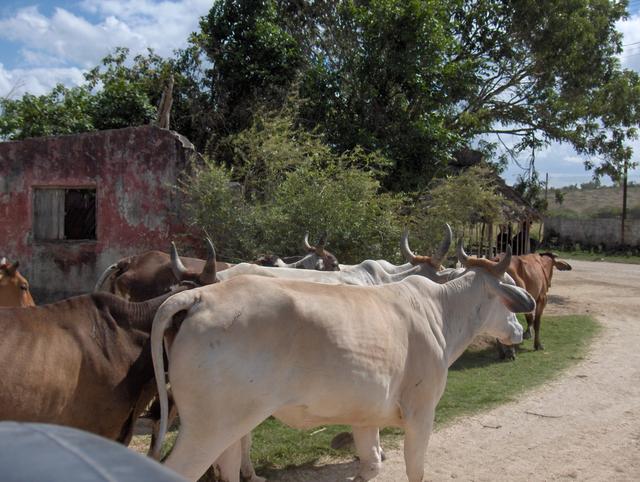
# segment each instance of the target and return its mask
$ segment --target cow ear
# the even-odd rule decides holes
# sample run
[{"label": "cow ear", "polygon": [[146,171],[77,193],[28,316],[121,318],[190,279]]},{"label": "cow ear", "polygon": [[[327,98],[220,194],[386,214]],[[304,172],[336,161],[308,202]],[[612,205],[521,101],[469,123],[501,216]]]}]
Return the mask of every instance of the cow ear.
[{"label": "cow ear", "polygon": [[554,259],[554,267],[559,270],[562,271],[567,271],[572,270],[572,266],[568,263],[560,259]]},{"label": "cow ear", "polygon": [[14,276],[17,271],[19,266],[19,262],[17,260],[16,262],[12,264],[7,266],[7,271],[10,276]]},{"label": "cow ear", "polygon": [[497,282],[493,287],[495,287],[496,293],[500,298],[503,304],[513,313],[528,313],[535,310],[536,305],[535,301],[527,291],[519,287],[501,282]]}]

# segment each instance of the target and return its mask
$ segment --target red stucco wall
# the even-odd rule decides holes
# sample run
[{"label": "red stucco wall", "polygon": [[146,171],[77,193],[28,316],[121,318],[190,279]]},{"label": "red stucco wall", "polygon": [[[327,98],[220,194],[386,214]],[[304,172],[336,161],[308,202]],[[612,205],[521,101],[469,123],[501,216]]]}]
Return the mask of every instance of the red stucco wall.
[{"label": "red stucco wall", "polygon": [[[0,255],[21,262],[21,272],[29,279],[37,304],[89,291],[104,268],[124,256],[151,249],[167,250],[169,242],[187,231],[181,215],[181,197],[175,189],[178,175],[186,169],[195,152],[185,139],[170,131],[150,126],[138,127],[66,136],[29,139],[22,141],[0,143]],[[38,241],[33,239],[33,188],[42,186],[61,187],[96,187],[96,241]]]}]

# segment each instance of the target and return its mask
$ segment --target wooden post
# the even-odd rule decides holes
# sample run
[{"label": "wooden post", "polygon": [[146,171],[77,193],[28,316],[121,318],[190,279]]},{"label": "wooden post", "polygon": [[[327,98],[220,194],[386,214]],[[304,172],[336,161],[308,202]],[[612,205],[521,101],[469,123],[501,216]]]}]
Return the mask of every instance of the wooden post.
[{"label": "wooden post", "polygon": [[493,252],[494,232],[493,227],[493,222],[491,222],[490,224],[489,222],[488,237],[488,238],[487,258],[491,259],[494,255]]},{"label": "wooden post", "polygon": [[171,75],[163,91],[160,102],[158,107],[157,116],[155,124],[159,126],[160,128],[169,129],[170,125],[170,114],[173,101],[173,94],[174,80],[173,75]]},{"label": "wooden post", "polygon": [[623,182],[623,202],[622,209],[621,232],[621,245],[625,245],[625,225],[627,213],[627,178],[628,180],[627,173],[628,165],[627,160],[624,161]]}]

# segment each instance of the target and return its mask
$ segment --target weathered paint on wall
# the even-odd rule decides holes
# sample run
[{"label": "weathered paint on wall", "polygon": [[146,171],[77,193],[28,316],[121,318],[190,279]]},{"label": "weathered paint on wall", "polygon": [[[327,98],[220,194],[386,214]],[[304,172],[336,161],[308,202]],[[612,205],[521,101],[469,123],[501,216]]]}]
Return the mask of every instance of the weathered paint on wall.
[{"label": "weathered paint on wall", "polygon": [[[167,250],[170,241],[181,235],[187,235],[187,242],[193,241],[188,235],[181,212],[181,196],[175,189],[178,175],[187,169],[191,158],[196,154],[190,143],[176,133],[151,126],[139,127],[55,137],[36,138],[20,141],[0,143],[0,254],[21,262],[21,272],[29,279],[37,304],[90,291],[102,270],[122,257],[151,249]],[[96,188],[96,241],[39,241],[33,239],[33,190],[38,187]]]},{"label": "weathered paint on wall", "polygon": [[[557,217],[550,217],[544,219],[544,238],[558,237],[559,242],[579,243],[584,246],[596,246],[615,247],[621,245],[621,220],[613,218],[585,219],[569,219]],[[625,245],[634,246],[640,246],[640,219],[630,219],[625,222]]]}]

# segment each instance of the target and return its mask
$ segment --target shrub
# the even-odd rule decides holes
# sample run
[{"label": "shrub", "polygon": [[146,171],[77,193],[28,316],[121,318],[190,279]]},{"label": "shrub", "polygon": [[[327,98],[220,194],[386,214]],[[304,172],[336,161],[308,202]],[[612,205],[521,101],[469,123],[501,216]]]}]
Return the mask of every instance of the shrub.
[{"label": "shrub", "polygon": [[335,253],[341,262],[354,263],[366,258],[399,259],[398,247],[403,221],[400,211],[403,198],[382,191],[379,180],[389,163],[383,156],[357,149],[337,154],[315,134],[298,129],[286,111],[279,114],[258,114],[250,128],[219,143],[225,150],[223,157],[230,167],[225,167],[210,159],[200,166],[195,166],[192,174],[181,183],[188,198],[188,209],[191,221],[211,234],[220,257],[234,261],[254,259],[260,253],[272,252],[282,256],[300,253],[304,231],[310,231],[312,241],[322,233],[328,233],[328,249]]}]

